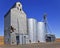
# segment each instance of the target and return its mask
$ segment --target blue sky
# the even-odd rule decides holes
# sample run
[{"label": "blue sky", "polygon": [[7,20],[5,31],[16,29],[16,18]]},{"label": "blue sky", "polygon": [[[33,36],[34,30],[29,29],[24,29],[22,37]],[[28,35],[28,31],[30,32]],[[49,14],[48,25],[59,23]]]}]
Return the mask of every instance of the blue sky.
[{"label": "blue sky", "polygon": [[2,35],[3,37],[4,33],[4,14],[5,16],[6,12],[8,12],[8,11],[14,4],[16,2],[20,1],[22,3],[23,7],[23,9],[27,15],[27,18],[34,18],[38,21],[41,21],[44,13],[47,13],[48,23],[53,34],[54,33],[58,39],[60,36],[60,21],[59,23],[60,19],[60,0],[0,0],[0,37]]}]

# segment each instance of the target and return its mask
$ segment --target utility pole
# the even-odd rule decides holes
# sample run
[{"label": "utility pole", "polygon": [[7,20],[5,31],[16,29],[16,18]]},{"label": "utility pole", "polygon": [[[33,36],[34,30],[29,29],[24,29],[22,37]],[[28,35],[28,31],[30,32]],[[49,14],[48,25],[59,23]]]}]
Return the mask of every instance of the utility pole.
[{"label": "utility pole", "polygon": [[43,17],[43,20],[45,24],[46,34],[47,32],[47,14],[45,13]]},{"label": "utility pole", "polygon": [[43,17],[43,19],[45,26],[45,31],[46,35],[45,38],[47,38],[47,32],[48,34],[47,29],[47,14],[45,13]]}]

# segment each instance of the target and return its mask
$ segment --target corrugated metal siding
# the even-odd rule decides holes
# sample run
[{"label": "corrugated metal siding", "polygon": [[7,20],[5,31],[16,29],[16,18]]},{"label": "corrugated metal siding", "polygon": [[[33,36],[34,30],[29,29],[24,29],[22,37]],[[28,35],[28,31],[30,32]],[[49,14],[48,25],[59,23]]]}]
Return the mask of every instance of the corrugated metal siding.
[{"label": "corrugated metal siding", "polygon": [[46,38],[45,40],[46,34],[46,33],[45,29],[46,31],[44,22],[38,22],[38,35],[37,33],[38,37],[38,41],[42,42],[46,42]]},{"label": "corrugated metal siding", "polygon": [[37,21],[36,20],[32,18],[33,19],[28,19],[28,30],[29,34],[28,32],[29,38],[30,41],[31,39],[31,43],[35,43],[37,39],[35,38],[37,37],[36,34],[37,29],[36,31]]}]

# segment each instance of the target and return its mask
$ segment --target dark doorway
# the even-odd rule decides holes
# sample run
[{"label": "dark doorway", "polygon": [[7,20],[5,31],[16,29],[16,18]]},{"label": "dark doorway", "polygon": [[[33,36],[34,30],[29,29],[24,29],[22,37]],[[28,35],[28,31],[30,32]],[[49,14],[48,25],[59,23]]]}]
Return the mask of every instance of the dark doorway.
[{"label": "dark doorway", "polygon": [[51,37],[47,37],[46,42],[51,42]]},{"label": "dark doorway", "polygon": [[17,45],[20,43],[19,38],[19,36],[16,36],[16,39]]}]

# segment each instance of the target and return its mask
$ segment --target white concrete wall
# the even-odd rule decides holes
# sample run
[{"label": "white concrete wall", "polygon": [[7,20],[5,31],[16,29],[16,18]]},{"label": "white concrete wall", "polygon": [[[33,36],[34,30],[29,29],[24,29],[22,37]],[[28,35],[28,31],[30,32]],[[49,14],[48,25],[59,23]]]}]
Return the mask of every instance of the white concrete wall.
[{"label": "white concrete wall", "polygon": [[10,29],[9,31],[10,27],[10,11],[6,16],[5,14],[4,21],[4,40],[5,44],[10,44]]},{"label": "white concrete wall", "polygon": [[11,32],[11,40],[10,44],[12,45],[16,45],[17,44],[16,41],[16,35],[14,31],[12,34]]},{"label": "white concrete wall", "polygon": [[[20,10],[16,7],[14,8],[12,8],[11,11],[11,26],[15,28],[17,30],[14,30],[15,34],[14,32],[15,35],[14,36],[12,35],[10,36],[15,38],[11,38],[11,43],[11,45],[13,41],[12,40],[14,40],[14,44],[18,44],[16,42],[16,35],[17,37],[16,33],[20,35],[22,34],[26,35],[24,34],[27,34],[27,20],[26,15],[22,9]],[[20,41],[20,43],[22,43],[21,39]],[[21,36],[19,37],[21,38]]]},{"label": "white concrete wall", "polygon": [[26,44],[26,38],[24,38],[24,35],[19,35],[20,39],[20,44]]},{"label": "white concrete wall", "polygon": [[[19,35],[20,39],[20,44],[29,44],[29,39],[28,35]],[[25,36],[25,37],[24,38],[24,36]]]},{"label": "white concrete wall", "polygon": [[18,33],[20,34],[27,34],[27,21],[26,14],[22,11],[18,10],[17,8],[13,8],[12,10],[11,8],[11,24],[15,29],[16,27],[16,33],[20,32]]}]

